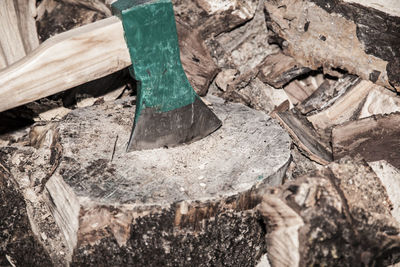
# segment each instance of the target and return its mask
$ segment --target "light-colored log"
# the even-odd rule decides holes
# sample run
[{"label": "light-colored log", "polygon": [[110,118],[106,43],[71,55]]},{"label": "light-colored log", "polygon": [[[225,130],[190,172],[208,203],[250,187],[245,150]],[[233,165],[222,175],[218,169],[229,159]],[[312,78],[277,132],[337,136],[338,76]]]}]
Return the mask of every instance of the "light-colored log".
[{"label": "light-colored log", "polygon": [[131,62],[128,49],[124,37],[124,33],[121,21],[116,17],[111,17],[104,20],[69,31],[61,34],[44,42],[40,47],[31,54],[22,60],[6,69],[0,73],[0,112],[68,89],[87,82],[100,78],[129,66]]},{"label": "light-colored log", "polygon": [[15,8],[13,0],[2,0],[0,3],[0,45],[3,51],[3,55],[4,59],[0,60],[0,68],[4,67],[4,60],[8,66],[25,56],[25,51],[21,35],[19,31],[18,24],[18,17]]},{"label": "light-colored log", "polygon": [[18,17],[18,22],[19,30],[20,34],[26,54],[29,54],[33,50],[39,46],[39,41],[36,26],[36,22],[34,18],[36,14],[36,0],[14,0],[15,9]]}]

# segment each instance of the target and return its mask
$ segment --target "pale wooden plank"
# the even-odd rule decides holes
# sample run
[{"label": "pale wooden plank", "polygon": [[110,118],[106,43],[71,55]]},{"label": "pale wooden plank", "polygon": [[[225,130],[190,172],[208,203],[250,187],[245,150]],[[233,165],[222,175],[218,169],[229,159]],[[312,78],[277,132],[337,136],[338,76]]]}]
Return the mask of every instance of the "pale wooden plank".
[{"label": "pale wooden plank", "polygon": [[58,35],[46,41],[37,49],[27,57],[6,69],[0,72],[0,112],[68,89],[87,82],[100,78],[124,68],[131,64],[129,53],[124,37],[124,33],[121,21],[116,17],[111,17],[104,20],[69,31]]}]

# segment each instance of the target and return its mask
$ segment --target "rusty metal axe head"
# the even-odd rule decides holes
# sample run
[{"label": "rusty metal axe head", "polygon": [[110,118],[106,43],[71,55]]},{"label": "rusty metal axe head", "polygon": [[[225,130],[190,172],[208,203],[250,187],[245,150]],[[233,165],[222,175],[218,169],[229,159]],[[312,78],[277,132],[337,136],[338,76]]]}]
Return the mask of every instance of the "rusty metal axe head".
[{"label": "rusty metal axe head", "polygon": [[168,0],[119,0],[112,5],[113,13],[122,20],[125,36],[132,62],[131,73],[134,79],[138,81],[138,89],[136,109],[133,128],[127,150],[139,150],[170,146],[174,146],[203,138],[217,129],[221,126],[221,122],[211,110],[203,103],[190,84],[183,69],[180,58],[177,33],[172,3]]}]

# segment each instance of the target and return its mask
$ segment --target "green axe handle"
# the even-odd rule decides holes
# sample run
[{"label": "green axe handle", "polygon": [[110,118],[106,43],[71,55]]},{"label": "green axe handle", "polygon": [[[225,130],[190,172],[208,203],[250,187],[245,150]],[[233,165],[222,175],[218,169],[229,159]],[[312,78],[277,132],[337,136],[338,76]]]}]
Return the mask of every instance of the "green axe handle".
[{"label": "green axe handle", "polygon": [[179,55],[179,49],[173,9],[170,0],[119,0],[112,5],[113,11],[120,19],[113,17],[61,34],[45,42],[33,53],[0,73],[0,112],[105,76],[132,64],[131,73],[138,82],[138,98],[133,129],[127,150],[148,149],[165,146],[172,146],[199,139],[216,130],[221,124],[220,120],[204,105],[191,86],[183,70]]}]

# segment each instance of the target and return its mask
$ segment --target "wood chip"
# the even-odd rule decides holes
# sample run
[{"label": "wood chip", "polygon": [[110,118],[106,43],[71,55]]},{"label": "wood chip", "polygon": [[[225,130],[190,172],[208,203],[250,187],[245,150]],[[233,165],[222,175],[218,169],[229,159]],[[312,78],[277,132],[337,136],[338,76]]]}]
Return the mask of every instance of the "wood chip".
[{"label": "wood chip", "polygon": [[288,96],[293,105],[298,105],[296,104],[300,103],[306,99],[311,95],[313,91],[309,92],[308,87],[302,86],[302,85],[299,81],[295,80],[284,87],[284,90]]},{"label": "wood chip", "polygon": [[332,84],[329,80],[325,80],[313,93],[298,106],[299,111],[308,116],[310,112],[317,113],[327,108],[333,104],[337,99],[360,82],[360,79],[355,76],[349,75],[345,77],[340,79]]},{"label": "wood chip", "polygon": [[388,114],[396,112],[400,112],[400,98],[397,94],[382,87],[376,87],[372,90],[371,90],[366,99],[364,105],[361,110],[359,118],[365,118],[373,115],[384,114]]}]

